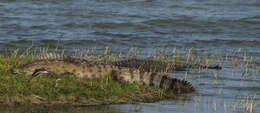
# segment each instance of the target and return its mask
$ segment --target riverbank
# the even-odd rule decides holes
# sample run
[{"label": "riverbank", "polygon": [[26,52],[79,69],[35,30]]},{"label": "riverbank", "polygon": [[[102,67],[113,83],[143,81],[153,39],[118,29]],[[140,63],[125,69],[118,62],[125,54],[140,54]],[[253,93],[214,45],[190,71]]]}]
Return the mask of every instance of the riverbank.
[{"label": "riverbank", "polygon": [[103,78],[99,79],[91,79],[73,77],[57,75],[46,75],[34,77],[30,75],[15,74],[11,73],[10,68],[14,66],[23,64],[29,61],[29,60],[18,58],[14,58],[10,57],[6,58],[2,57],[0,60],[0,105],[11,106],[76,106],[99,105],[116,104],[127,103],[148,102],[152,102],[160,100],[169,99],[183,99],[185,100],[189,98],[181,96],[175,95],[171,92],[168,92],[162,89],[154,87],[141,85],[136,83],[132,84],[121,84],[115,80],[111,79],[109,75]]}]

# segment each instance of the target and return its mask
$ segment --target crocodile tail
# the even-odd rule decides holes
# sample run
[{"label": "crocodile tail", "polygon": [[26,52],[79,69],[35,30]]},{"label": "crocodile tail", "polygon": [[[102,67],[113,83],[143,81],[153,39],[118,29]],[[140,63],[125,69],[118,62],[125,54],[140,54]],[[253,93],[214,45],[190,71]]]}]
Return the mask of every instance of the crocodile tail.
[{"label": "crocodile tail", "polygon": [[117,66],[123,67],[134,68],[138,69],[142,71],[157,72],[168,72],[176,70],[185,70],[194,68],[211,69],[221,69],[222,67],[218,65],[212,66],[208,66],[197,64],[177,64],[173,62],[169,62],[153,60],[145,59],[131,59],[127,60],[123,60],[111,62],[110,64]]},{"label": "crocodile tail", "polygon": [[170,64],[162,61],[151,60],[147,59],[130,59],[128,60],[124,60],[112,62],[111,64],[117,66],[123,67],[134,68],[138,69],[142,71],[155,72],[167,72],[167,66]]},{"label": "crocodile tail", "polygon": [[152,72],[147,72],[141,71],[137,69],[131,68],[123,68],[125,69],[120,69],[117,73],[117,79],[122,83],[131,83],[136,82],[141,83],[145,85],[153,86],[162,88],[167,90],[173,90],[174,93],[187,93],[195,91],[194,87],[188,82],[184,80],[180,80],[175,78],[172,78],[165,74]]}]

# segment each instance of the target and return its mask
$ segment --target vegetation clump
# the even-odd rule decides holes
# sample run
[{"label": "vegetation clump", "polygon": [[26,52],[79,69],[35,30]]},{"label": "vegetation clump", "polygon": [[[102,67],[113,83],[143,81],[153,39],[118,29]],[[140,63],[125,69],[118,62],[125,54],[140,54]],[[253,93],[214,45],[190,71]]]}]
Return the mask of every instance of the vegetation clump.
[{"label": "vegetation clump", "polygon": [[84,78],[72,77],[64,75],[58,75],[54,74],[34,77],[30,75],[19,74],[15,74],[10,71],[12,67],[30,62],[32,58],[26,56],[22,53],[18,58],[17,51],[13,51],[7,58],[6,55],[1,55],[0,64],[0,104],[5,105],[16,105],[14,106],[21,105],[41,105],[45,106],[62,105],[78,106],[79,105],[99,105],[103,104],[124,103],[148,102],[152,102],[164,99],[182,99],[187,100],[186,96],[179,96],[163,89],[150,86],[147,86],[136,83],[130,84],[122,84],[112,79],[110,75],[107,75],[101,78],[90,79]]}]

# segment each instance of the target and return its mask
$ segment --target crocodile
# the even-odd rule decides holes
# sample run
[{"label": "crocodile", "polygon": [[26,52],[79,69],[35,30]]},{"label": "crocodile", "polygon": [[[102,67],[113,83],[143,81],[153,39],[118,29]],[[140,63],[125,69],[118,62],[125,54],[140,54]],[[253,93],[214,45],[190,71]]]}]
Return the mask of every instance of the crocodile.
[{"label": "crocodile", "polygon": [[123,84],[137,82],[141,84],[162,88],[167,90],[166,91],[172,90],[176,93],[189,93],[195,91],[194,87],[187,81],[169,77],[167,74],[147,71],[141,70],[134,67],[128,66],[123,66],[115,65],[119,63],[107,63],[95,61],[92,61],[84,59],[57,54],[48,53],[50,54],[41,55],[40,59],[35,59],[28,63],[23,65],[13,67],[11,70],[14,73],[30,75],[35,76],[42,74],[55,74],[66,75],[83,78],[90,78],[88,79],[96,78],[100,78],[106,75],[114,75],[115,80],[117,80]]}]

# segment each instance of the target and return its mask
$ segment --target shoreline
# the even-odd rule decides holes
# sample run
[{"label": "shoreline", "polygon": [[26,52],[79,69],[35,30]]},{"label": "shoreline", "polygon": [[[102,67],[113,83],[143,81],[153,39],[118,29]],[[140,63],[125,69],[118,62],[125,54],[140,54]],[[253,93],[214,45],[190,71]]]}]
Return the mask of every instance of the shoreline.
[{"label": "shoreline", "polygon": [[188,96],[184,94],[172,94],[172,92],[164,92],[164,94],[163,95],[159,95],[151,92],[150,90],[156,90],[153,88],[145,88],[144,92],[143,92],[136,94],[133,93],[128,95],[123,96],[120,100],[116,100],[112,98],[118,98],[112,96],[109,98],[103,99],[105,98],[94,98],[86,99],[77,97],[75,97],[79,99],[75,101],[69,101],[49,100],[45,100],[45,99],[41,97],[36,95],[24,97],[16,98],[18,97],[9,97],[3,98],[3,96],[0,97],[0,106],[3,107],[3,106],[10,107],[40,107],[38,108],[52,107],[56,108],[57,107],[84,107],[93,106],[106,105],[123,104],[127,104],[146,103],[150,103],[157,102],[165,100],[169,100],[169,99],[181,101],[191,101],[190,96]]}]

